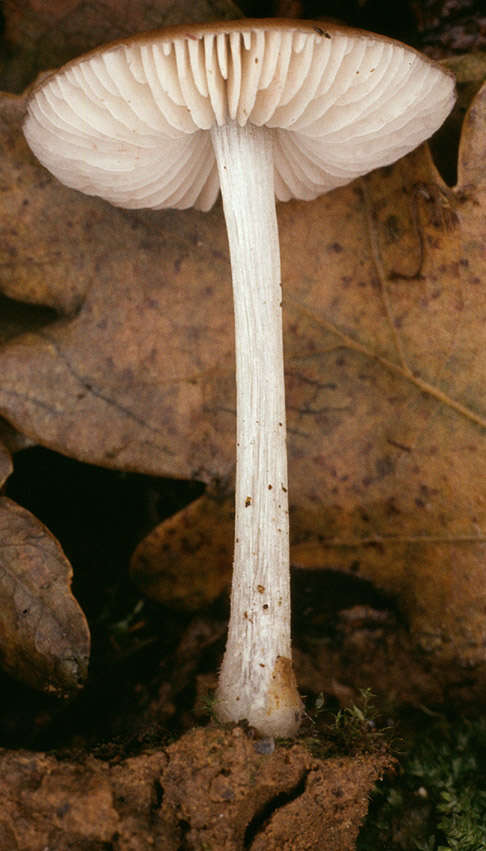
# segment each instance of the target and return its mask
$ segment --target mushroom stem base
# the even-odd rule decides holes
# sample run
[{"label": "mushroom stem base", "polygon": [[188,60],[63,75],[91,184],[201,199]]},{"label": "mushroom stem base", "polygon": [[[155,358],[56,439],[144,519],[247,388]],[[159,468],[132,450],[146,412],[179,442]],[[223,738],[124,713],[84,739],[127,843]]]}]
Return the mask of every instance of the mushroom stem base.
[{"label": "mushroom stem base", "polygon": [[230,124],[212,129],[212,139],[217,161],[231,256],[235,318],[237,403],[237,456],[235,510],[235,547],[230,619],[226,650],[221,671],[217,697],[217,713],[221,720],[238,722],[244,718],[263,734],[286,736],[295,733],[299,724],[302,706],[296,687],[291,660],[289,550],[285,407],[282,330],[282,297],[280,275],[280,259],[273,179],[273,139],[271,129],[250,125]]}]

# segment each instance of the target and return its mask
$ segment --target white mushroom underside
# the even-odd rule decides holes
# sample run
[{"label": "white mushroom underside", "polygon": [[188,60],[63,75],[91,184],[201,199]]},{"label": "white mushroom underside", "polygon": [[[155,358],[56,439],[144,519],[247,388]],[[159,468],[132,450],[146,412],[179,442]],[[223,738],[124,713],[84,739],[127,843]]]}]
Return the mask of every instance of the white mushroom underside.
[{"label": "white mushroom underside", "polygon": [[218,196],[219,182],[210,135],[204,131],[229,121],[273,128],[275,192],[278,200],[311,199],[375,168],[390,164],[417,146],[441,124],[453,104],[453,82],[449,76],[408,48],[373,36],[289,30],[251,29],[245,32],[207,33],[169,40],[159,37],[115,46],[71,64],[40,86],[31,98],[24,130],[29,144],[41,162],[65,184],[89,194],[97,194],[116,205],[133,208],[196,207],[209,210]]}]

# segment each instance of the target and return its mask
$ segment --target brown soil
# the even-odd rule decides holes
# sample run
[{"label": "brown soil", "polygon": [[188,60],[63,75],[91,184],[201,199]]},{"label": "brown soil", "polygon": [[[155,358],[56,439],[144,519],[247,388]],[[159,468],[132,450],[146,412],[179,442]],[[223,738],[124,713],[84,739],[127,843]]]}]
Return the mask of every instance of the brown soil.
[{"label": "brown soil", "polygon": [[321,760],[314,758],[304,745],[274,748],[269,740],[254,740],[242,729],[201,728],[192,730],[166,749],[110,762],[90,757],[63,759],[43,753],[2,751],[0,755],[0,793],[3,803],[0,819],[0,848],[10,851],[43,851],[47,848],[126,851],[143,851],[154,848],[223,851],[287,849],[294,851],[353,851],[361,822],[367,811],[369,791],[391,761],[386,756],[369,755]]}]

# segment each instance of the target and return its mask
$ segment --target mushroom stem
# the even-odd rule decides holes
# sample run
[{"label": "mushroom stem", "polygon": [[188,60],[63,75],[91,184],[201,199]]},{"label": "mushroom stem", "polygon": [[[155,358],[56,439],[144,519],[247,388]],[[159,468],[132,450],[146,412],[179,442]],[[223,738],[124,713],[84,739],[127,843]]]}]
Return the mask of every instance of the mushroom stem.
[{"label": "mushroom stem", "polygon": [[297,690],[291,662],[289,552],[285,407],[282,330],[282,301],[278,231],[275,206],[272,131],[267,128],[233,123],[213,128],[211,132],[218,168],[230,250],[234,297],[237,406],[237,442],[235,520],[235,545],[230,618],[227,643],[217,694],[217,714],[221,720],[238,722],[244,718],[262,734],[285,736],[295,733],[299,724],[302,706]]}]

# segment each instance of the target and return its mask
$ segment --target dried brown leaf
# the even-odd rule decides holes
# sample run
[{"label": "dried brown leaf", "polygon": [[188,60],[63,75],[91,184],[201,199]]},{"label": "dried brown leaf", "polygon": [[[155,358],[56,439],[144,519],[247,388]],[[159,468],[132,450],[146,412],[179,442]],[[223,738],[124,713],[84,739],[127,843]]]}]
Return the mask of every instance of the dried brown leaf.
[{"label": "dried brown leaf", "polygon": [[57,541],[40,522],[27,511],[5,497],[0,497],[0,662],[11,675],[35,688],[60,695],[67,695],[77,690],[86,678],[89,652],[89,632],[85,618],[70,589],[72,570]]}]

